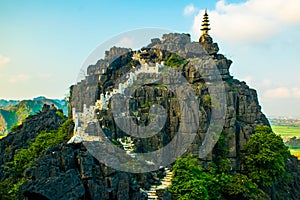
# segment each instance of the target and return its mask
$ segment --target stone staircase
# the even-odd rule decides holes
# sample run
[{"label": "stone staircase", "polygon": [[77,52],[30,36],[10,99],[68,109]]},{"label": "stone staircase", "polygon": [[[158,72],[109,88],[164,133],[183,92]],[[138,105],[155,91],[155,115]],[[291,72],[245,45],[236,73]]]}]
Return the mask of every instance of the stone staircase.
[{"label": "stone staircase", "polygon": [[[150,189],[147,191],[145,191],[148,197],[148,200],[158,200],[159,198],[159,196],[157,194],[157,190],[163,190],[168,188],[172,183],[172,179],[173,175],[171,170],[169,168],[165,168],[166,175],[165,176],[165,177],[160,180],[161,185],[152,185]],[[130,137],[127,137],[123,138],[118,138],[117,140],[122,146],[126,153],[132,157],[135,157],[135,153],[133,153],[135,147],[134,143]]]},{"label": "stone staircase", "polygon": [[167,168],[165,168],[166,176],[160,180],[161,184],[159,185],[152,185],[150,189],[151,190],[146,191],[148,198],[148,200],[158,200],[159,198],[159,196],[157,194],[157,190],[163,190],[168,188],[172,183],[172,179],[173,175],[171,170]]},{"label": "stone staircase", "polygon": [[135,157],[135,153],[133,153],[133,152],[135,148],[135,146],[133,141],[130,137],[127,137],[123,138],[118,138],[117,141],[121,144],[123,148],[126,152],[129,155],[134,158]]}]

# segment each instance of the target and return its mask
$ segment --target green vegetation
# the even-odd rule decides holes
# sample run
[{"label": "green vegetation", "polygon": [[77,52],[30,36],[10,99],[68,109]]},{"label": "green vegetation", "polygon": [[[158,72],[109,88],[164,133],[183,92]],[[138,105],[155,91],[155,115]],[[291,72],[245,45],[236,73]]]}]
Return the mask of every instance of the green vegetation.
[{"label": "green vegetation", "polygon": [[229,173],[224,172],[220,173],[217,172],[218,167],[213,164],[206,169],[202,168],[200,163],[198,159],[191,156],[184,158],[179,158],[176,162],[173,168],[174,176],[172,180],[172,184],[169,190],[172,194],[177,200],[207,200],[240,199],[252,199],[250,200],[262,199],[260,200],[266,199],[264,192],[254,183],[245,175],[241,174],[233,175]]},{"label": "green vegetation", "polygon": [[300,149],[290,149],[291,154],[295,156],[299,159],[300,159]]},{"label": "green vegetation", "polygon": [[65,117],[63,113],[64,112],[58,111],[56,111],[56,115],[62,119],[66,118]]},{"label": "green vegetation", "polygon": [[13,132],[17,130],[20,125],[18,124],[16,124],[12,126],[11,125],[10,132]]},{"label": "green vegetation", "polygon": [[72,120],[68,119],[62,124],[58,130],[47,131],[43,131],[39,133],[35,140],[28,145],[30,146],[26,149],[20,149],[15,153],[13,162],[4,163],[7,170],[10,175],[6,180],[0,183],[0,197],[3,199],[18,199],[18,193],[19,187],[23,184],[25,180],[23,176],[23,173],[25,169],[31,166],[33,162],[47,150],[54,146],[67,141],[71,138],[72,134],[69,129],[72,127]]},{"label": "green vegetation", "polygon": [[218,139],[218,141],[213,149],[213,163],[217,166],[216,170],[221,173],[230,171],[230,165],[229,167],[230,162],[228,158],[227,157],[229,153],[229,150],[226,145],[225,136],[223,132],[222,132]]},{"label": "green vegetation", "polygon": [[200,200],[224,200],[228,199],[233,200],[243,199],[248,200],[252,200],[261,199],[259,200],[269,199],[268,195],[262,190],[272,187],[274,183],[280,179],[284,184],[289,184],[289,174],[286,173],[286,168],[285,164],[287,159],[291,156],[288,149],[284,144],[281,138],[272,132],[269,127],[258,127],[246,144],[245,150],[245,154],[243,154],[245,171],[238,173],[232,175],[229,160],[226,158],[229,152],[225,142],[226,138],[222,133],[213,151],[213,160],[206,169],[202,168],[199,159],[191,156],[184,158],[179,158],[176,162],[173,168],[174,178],[173,176],[172,185],[169,190],[176,199],[183,200],[191,199]]},{"label": "green vegetation", "polygon": [[276,125],[272,125],[272,128],[275,133],[283,137],[300,137],[300,126],[290,126]]},{"label": "green vegetation", "polygon": [[177,200],[201,199],[208,200],[209,198],[209,194],[210,190],[209,189],[212,185],[214,181],[209,178],[216,178],[209,175],[209,174],[204,172],[203,168],[200,167],[199,161],[195,158],[190,156],[186,158],[178,158],[173,168],[174,176],[172,180],[172,184],[169,190]]},{"label": "green vegetation", "polygon": [[39,113],[45,103],[49,105],[54,104],[58,109],[62,109],[66,115],[68,113],[67,106],[68,108],[68,103],[67,101],[63,101],[47,99],[43,97],[40,97],[32,100],[25,100],[18,102],[13,102],[11,105],[0,107],[0,112],[2,116],[4,119],[5,123],[1,122],[0,121],[1,124],[4,128],[4,130],[0,132],[0,139],[10,133],[9,132],[12,126],[16,124],[21,124],[27,117],[27,116]]},{"label": "green vegetation", "polygon": [[[293,137],[295,137],[300,138],[300,126],[288,125],[272,125],[272,128],[274,132],[282,137],[285,141],[291,139]],[[299,148],[295,148],[291,146],[289,146],[289,147],[291,154],[297,156],[299,159],[300,157],[300,150]]]},{"label": "green vegetation", "polygon": [[166,89],[168,87],[165,85],[161,84],[157,84],[156,87],[162,89]]},{"label": "green vegetation", "polygon": [[[16,117],[14,111],[11,112],[10,110],[2,110],[5,108],[1,108],[0,110],[1,114],[5,121],[4,125],[2,121],[1,125],[4,126],[6,126],[6,132],[5,130],[2,134],[6,136],[8,133],[10,129],[10,127],[18,122]],[[10,106],[4,109],[8,109],[12,106]]]},{"label": "green vegetation", "polygon": [[18,109],[16,111],[16,116],[18,117],[18,121],[20,122],[27,118],[28,115],[33,114],[33,107],[35,107],[35,105],[31,104],[28,105],[32,106],[32,108],[28,106],[25,102],[20,102],[18,106]]},{"label": "green vegetation", "polygon": [[169,72],[164,71],[162,72],[163,76],[169,76]]},{"label": "green vegetation", "polygon": [[172,68],[177,68],[188,62],[184,59],[175,54],[173,54],[169,57],[168,58],[165,63],[166,65]]},{"label": "green vegetation", "polygon": [[60,143],[68,141],[71,137],[70,133],[69,132],[69,128],[72,121],[73,120],[69,119],[64,123],[63,123],[59,129],[59,130],[46,131],[42,131],[36,138],[34,142],[31,143],[28,149],[22,149],[17,152],[14,157],[14,172],[21,173],[30,165],[30,163],[44,153],[47,149]]},{"label": "green vegetation", "polygon": [[152,106],[155,102],[148,100],[143,104],[140,106],[143,108],[147,108],[151,107],[151,104]]},{"label": "green vegetation", "polygon": [[255,132],[247,143],[245,148],[247,153],[245,157],[245,161],[248,172],[248,176],[256,183],[264,187],[270,187],[276,180],[284,175],[285,169],[285,165],[286,159],[291,156],[287,146],[285,146],[281,137],[272,132],[272,129],[266,126],[256,128]]},{"label": "green vegetation", "polygon": [[211,107],[211,96],[209,95],[204,95],[201,100],[201,104],[202,106]]}]

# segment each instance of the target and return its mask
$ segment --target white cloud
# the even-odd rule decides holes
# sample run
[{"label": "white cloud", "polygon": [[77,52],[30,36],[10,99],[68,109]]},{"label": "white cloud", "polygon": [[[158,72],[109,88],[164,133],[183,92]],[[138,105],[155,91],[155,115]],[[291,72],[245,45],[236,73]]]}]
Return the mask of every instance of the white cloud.
[{"label": "white cloud", "polygon": [[291,88],[283,87],[279,87],[277,88],[276,88],[268,90],[265,92],[263,94],[264,97],[270,99],[300,99],[300,88]]},{"label": "white cloud", "polygon": [[134,40],[127,37],[122,38],[119,42],[118,42],[114,45],[118,47],[123,47],[132,48],[133,44],[134,44]]},{"label": "white cloud", "polygon": [[[208,11],[211,22],[211,34],[224,41],[233,42],[255,42],[263,40],[276,34],[283,33],[289,25],[300,24],[300,0],[250,0],[240,3],[228,3],[224,0],[218,0],[215,10]],[[198,36],[200,35],[200,31],[204,10],[201,10],[194,19],[193,28],[193,33]]]},{"label": "white cloud", "polygon": [[269,87],[273,85],[271,84],[273,84],[271,80],[267,79],[265,79],[265,81],[264,79],[260,85],[262,87]]},{"label": "white cloud", "polygon": [[253,78],[251,76],[247,76],[243,78],[241,78],[241,80],[246,82],[248,85],[251,85]]},{"label": "white cloud", "polygon": [[272,99],[284,99],[289,98],[291,97],[291,93],[289,89],[285,87],[278,87],[280,88],[271,89],[266,91],[263,95],[265,98]]},{"label": "white cloud", "polygon": [[186,16],[193,14],[196,10],[196,7],[192,4],[188,5],[184,8],[184,13],[182,13]]},{"label": "white cloud", "polygon": [[18,75],[14,75],[10,77],[8,81],[11,83],[25,82],[29,80],[30,78],[28,75],[24,74],[16,74]]},{"label": "white cloud", "polygon": [[7,57],[0,54],[0,67],[3,66],[11,61],[11,59]]}]

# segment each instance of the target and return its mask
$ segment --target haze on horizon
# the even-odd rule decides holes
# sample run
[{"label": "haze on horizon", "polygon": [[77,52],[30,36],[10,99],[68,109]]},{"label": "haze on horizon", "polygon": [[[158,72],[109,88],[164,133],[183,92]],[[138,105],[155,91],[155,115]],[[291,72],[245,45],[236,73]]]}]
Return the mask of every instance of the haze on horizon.
[{"label": "haze on horizon", "polygon": [[[44,2],[33,0],[29,1],[0,1],[0,16],[1,26],[0,49],[0,99],[28,99],[39,96],[45,96],[51,98],[63,98],[67,95],[69,86],[75,83],[82,64],[91,51],[100,44],[114,35],[137,28],[150,27],[159,27],[191,34],[193,39],[197,41],[200,34],[200,28],[204,9],[207,8],[212,29],[210,33],[215,42],[219,44],[220,52],[233,61],[230,73],[237,79],[246,81],[249,86],[257,90],[264,113],[268,116],[280,115],[285,116],[300,116],[299,102],[300,98],[300,71],[298,57],[300,46],[300,1],[294,0],[230,0],[198,1],[194,0],[175,2],[170,0],[145,2],[126,2],[118,0],[108,2],[94,1],[84,2],[76,0],[71,3],[56,0]],[[130,37],[119,42],[124,46],[132,44]]]}]

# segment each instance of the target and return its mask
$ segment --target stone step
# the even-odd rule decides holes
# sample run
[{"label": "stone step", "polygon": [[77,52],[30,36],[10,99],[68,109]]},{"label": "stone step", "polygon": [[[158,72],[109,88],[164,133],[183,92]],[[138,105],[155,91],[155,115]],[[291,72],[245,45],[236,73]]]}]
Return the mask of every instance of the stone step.
[{"label": "stone step", "polygon": [[170,185],[164,185],[159,187],[158,186],[157,190],[167,189]]},{"label": "stone step", "polygon": [[158,190],[162,190],[168,188],[172,183],[173,174],[171,170],[167,168],[165,168],[165,173],[166,173],[165,177],[160,180],[161,184],[157,186],[158,185],[155,185],[151,186],[149,191],[147,191],[148,199],[149,200],[155,200],[153,199],[157,200],[159,197],[157,195],[156,191]]},{"label": "stone step", "polygon": [[156,195],[148,195],[148,199],[158,199],[158,196]]},{"label": "stone step", "polygon": [[134,147],[134,144],[130,145],[131,144],[122,144],[124,148],[130,148]]},{"label": "stone step", "polygon": [[164,181],[160,183],[162,184],[160,185],[167,184],[171,184],[173,182],[169,181]]},{"label": "stone step", "polygon": [[168,181],[164,180],[166,181],[162,181],[161,184],[168,183],[166,184],[171,183],[173,182],[170,180]]}]

